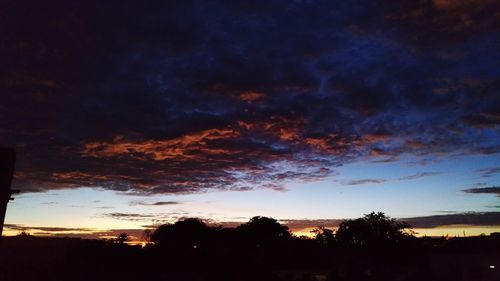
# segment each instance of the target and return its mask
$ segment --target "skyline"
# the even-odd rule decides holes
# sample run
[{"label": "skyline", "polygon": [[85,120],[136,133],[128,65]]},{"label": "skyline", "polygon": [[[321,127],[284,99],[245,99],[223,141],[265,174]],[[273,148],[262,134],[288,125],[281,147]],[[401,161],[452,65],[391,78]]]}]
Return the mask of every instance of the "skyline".
[{"label": "skyline", "polygon": [[488,0],[431,0],[415,2],[339,1],[201,1],[169,2],[100,1],[39,3],[35,1],[9,1],[0,17],[2,36],[0,52],[4,66],[0,80],[0,146],[15,147],[18,155],[12,188],[22,190],[8,206],[5,233],[16,234],[23,228],[46,235],[81,231],[80,235],[125,229],[139,233],[145,228],[191,216],[230,226],[258,215],[275,217],[300,234],[319,223],[333,228],[342,219],[358,217],[377,210],[395,218],[407,218],[421,234],[467,233],[474,235],[500,231],[500,67],[500,13],[500,3]]}]

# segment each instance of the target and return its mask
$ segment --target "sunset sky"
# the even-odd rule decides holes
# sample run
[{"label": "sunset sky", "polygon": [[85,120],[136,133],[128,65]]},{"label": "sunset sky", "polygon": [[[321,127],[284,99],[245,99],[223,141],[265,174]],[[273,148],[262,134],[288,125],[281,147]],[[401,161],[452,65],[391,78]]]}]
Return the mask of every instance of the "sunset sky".
[{"label": "sunset sky", "polygon": [[193,215],[216,224],[235,225],[257,215],[274,217],[300,234],[318,225],[336,227],[341,219],[358,217],[373,211],[382,211],[391,217],[405,219],[422,235],[474,235],[500,231],[500,2],[492,0],[352,1],[60,1],[5,1],[0,12],[0,146],[17,148],[17,164],[12,188],[22,190],[8,206],[5,233],[12,236],[24,230],[41,235],[75,235],[85,237],[105,237],[125,230],[139,240],[142,230]]}]

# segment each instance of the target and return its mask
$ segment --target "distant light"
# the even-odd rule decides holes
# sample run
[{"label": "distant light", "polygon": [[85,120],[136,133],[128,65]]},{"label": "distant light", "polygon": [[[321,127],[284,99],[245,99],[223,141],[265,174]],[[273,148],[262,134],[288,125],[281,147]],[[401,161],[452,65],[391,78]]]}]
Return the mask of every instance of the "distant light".
[{"label": "distant light", "polygon": [[192,247],[195,249],[198,247],[195,245]]},{"label": "distant light", "polygon": [[495,269],[495,266],[494,265],[490,265],[489,268],[491,269]]},{"label": "distant light", "polygon": [[146,242],[142,242],[141,246],[142,248],[146,247]]}]

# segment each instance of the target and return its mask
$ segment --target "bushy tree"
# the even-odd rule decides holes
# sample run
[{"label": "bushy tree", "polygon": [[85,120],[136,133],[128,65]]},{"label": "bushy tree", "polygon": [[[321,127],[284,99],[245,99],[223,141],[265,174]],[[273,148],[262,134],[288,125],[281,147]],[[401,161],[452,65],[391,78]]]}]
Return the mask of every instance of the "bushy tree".
[{"label": "bushy tree", "polygon": [[335,243],[335,238],[334,231],[323,226],[318,227],[312,231],[315,235],[315,241],[321,244],[330,245],[336,244]]},{"label": "bushy tree", "polygon": [[352,220],[346,220],[341,223],[336,233],[336,240],[342,244],[372,247],[383,247],[392,244],[396,244],[412,236],[411,227],[410,225],[402,222],[399,222],[394,219],[390,218],[381,212],[377,213],[373,212],[364,216],[364,217]]},{"label": "bushy tree", "polygon": [[123,244],[128,241],[130,240],[130,238],[128,234],[124,232],[122,233],[121,233],[115,238],[115,242],[119,244]]},{"label": "bushy tree", "polygon": [[195,249],[206,242],[209,236],[210,229],[202,220],[195,218],[188,218],[177,222],[174,224],[167,224],[159,226],[150,236],[150,240],[160,246],[181,249]]},{"label": "bushy tree", "polygon": [[237,232],[246,240],[254,244],[258,245],[272,243],[279,240],[285,240],[291,237],[290,233],[287,226],[282,225],[275,219],[267,217],[257,216],[250,219],[249,222],[242,224],[237,227]]}]

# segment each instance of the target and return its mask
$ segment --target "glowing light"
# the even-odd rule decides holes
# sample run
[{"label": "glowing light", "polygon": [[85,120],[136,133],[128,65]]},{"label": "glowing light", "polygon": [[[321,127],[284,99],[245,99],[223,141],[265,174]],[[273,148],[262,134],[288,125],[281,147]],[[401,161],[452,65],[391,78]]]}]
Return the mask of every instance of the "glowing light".
[{"label": "glowing light", "polygon": [[490,265],[489,268],[491,269],[495,269],[495,266],[494,265]]}]

